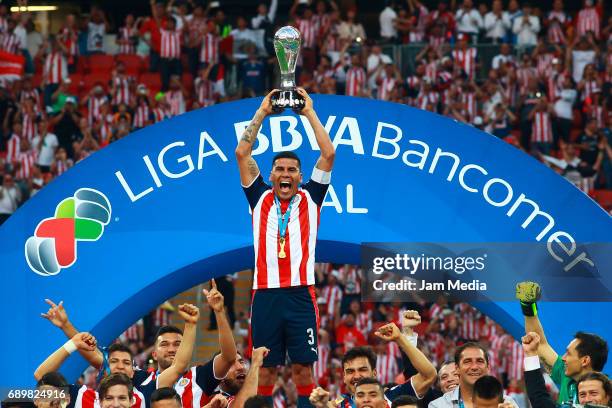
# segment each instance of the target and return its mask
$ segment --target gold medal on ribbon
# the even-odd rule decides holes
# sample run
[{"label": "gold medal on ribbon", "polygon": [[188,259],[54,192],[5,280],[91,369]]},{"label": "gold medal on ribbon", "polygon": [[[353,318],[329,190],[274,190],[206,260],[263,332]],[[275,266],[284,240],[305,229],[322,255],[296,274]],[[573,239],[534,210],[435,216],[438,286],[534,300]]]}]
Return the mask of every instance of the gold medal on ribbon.
[{"label": "gold medal on ribbon", "polygon": [[278,253],[278,257],[282,259],[287,257],[284,249],[285,245],[285,239],[286,238],[282,237],[279,239],[280,249]]}]

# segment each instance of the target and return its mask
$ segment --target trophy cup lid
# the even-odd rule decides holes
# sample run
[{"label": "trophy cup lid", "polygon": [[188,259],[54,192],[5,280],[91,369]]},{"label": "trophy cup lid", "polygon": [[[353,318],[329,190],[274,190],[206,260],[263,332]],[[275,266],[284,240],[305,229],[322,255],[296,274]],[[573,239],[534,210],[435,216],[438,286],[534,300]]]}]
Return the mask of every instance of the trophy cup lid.
[{"label": "trophy cup lid", "polygon": [[295,27],[289,26],[284,26],[278,30],[275,34],[274,39],[276,41],[283,41],[290,40],[297,41],[298,45],[301,38],[300,33]]}]

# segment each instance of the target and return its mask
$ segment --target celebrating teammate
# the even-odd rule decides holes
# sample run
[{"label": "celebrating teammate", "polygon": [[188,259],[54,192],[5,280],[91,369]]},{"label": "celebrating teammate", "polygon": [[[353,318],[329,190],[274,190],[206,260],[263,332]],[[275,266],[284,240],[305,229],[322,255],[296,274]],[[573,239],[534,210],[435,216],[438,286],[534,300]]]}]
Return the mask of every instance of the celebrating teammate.
[{"label": "celebrating teammate", "polygon": [[307,183],[302,185],[301,161],[293,152],[281,152],[274,157],[269,178],[272,186],[266,184],[252,155],[252,149],[263,120],[272,112],[271,97],[275,90],[266,96],[245,131],[236,149],[241,182],[253,213],[253,224],[255,259],[251,323],[252,347],[266,347],[270,349],[260,373],[260,383],[258,394],[271,398],[276,375],[276,366],[285,365],[287,353],[291,363],[293,380],[297,387],[298,395],[298,407],[309,407],[308,397],[314,387],[312,365],[317,359],[318,312],[314,292],[315,275],[314,270],[315,252],[320,210],[329,185],[336,150],[313,108],[313,102],[304,89],[298,88],[298,92],[305,99],[305,106],[301,112],[308,120],[313,129],[320,152],[320,156]]}]

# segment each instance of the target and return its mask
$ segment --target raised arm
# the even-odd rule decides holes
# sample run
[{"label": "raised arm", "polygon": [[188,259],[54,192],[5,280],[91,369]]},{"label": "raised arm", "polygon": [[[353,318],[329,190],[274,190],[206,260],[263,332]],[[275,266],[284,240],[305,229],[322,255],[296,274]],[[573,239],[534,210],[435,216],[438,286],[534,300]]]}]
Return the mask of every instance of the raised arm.
[{"label": "raised arm", "polygon": [[558,354],[550,345],[547,341],[544,331],[538,316],[536,302],[541,297],[541,291],[539,285],[534,282],[520,282],[516,288],[516,298],[520,301],[525,321],[525,333],[536,333],[539,338],[538,353],[539,357],[543,359],[548,365],[553,366],[558,358]]},{"label": "raised arm", "polygon": [[227,318],[224,305],[224,297],[218,290],[214,279],[211,279],[211,291],[204,289],[203,292],[209,305],[214,312],[217,322],[219,333],[219,342],[221,353],[215,357],[213,364],[213,368],[215,375],[219,378],[224,378],[227,373],[236,359],[237,351],[231,327]]},{"label": "raised arm", "polygon": [[316,163],[315,167],[322,171],[329,172],[332,170],[335,157],[335,149],[328,133],[320,121],[313,108],[313,103],[307,92],[302,88],[298,88],[297,91],[306,101],[305,106],[301,112],[308,120],[314,131],[315,137],[321,153],[319,158]]},{"label": "raised arm", "polygon": [[[45,301],[50,307],[47,313],[41,313],[42,317],[47,319],[55,326],[62,330],[68,339],[72,339],[78,332],[69,319],[62,300],[57,305],[51,299],[45,299]],[[103,356],[100,350],[96,348],[90,350],[87,348],[78,348],[79,352],[88,363],[97,368],[101,367],[103,363]]]},{"label": "raised arm", "polygon": [[74,336],[52,354],[42,363],[38,366],[34,373],[35,381],[39,381],[45,374],[56,371],[60,368],[63,363],[73,352],[77,350],[82,351],[80,350],[94,351],[96,348],[96,340],[90,333],[78,333]]},{"label": "raised arm", "polygon": [[411,378],[411,382],[417,397],[422,397],[437,379],[437,373],[435,367],[427,358],[416,346],[416,341],[412,328],[420,323],[421,319],[417,311],[406,311],[403,319],[408,323],[404,325],[404,336],[395,323],[390,323],[379,328],[374,334],[378,337],[388,341],[394,341],[406,355],[418,373]]},{"label": "raised arm", "polygon": [[246,400],[251,397],[257,395],[257,392],[260,368],[262,367],[264,358],[266,357],[270,350],[265,347],[254,348],[252,352],[251,365],[243,385],[237,394],[232,404],[232,408],[242,408]]},{"label": "raised arm", "polygon": [[266,116],[272,113],[271,97],[274,92],[279,91],[275,89],[265,97],[250,123],[245,130],[241,139],[239,142],[235,152],[239,168],[241,183],[244,186],[249,186],[260,172],[256,162],[251,155],[257,135],[262,123]]},{"label": "raised arm", "polygon": [[185,323],[182,340],[175,357],[172,365],[162,372],[159,376],[157,382],[157,388],[168,387],[172,387],[174,384],[182,375],[186,370],[191,360],[197,331],[197,324],[199,317],[199,308],[190,304],[183,304],[178,307],[179,314]]}]

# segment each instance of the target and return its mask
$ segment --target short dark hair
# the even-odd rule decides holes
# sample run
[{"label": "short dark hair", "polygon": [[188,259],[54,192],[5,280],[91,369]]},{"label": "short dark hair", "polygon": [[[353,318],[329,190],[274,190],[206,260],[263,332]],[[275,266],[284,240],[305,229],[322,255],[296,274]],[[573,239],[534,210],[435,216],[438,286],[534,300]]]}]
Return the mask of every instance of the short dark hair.
[{"label": "short dark hair", "polygon": [[298,162],[298,166],[301,170],[301,162],[299,158],[294,152],[290,151],[283,151],[278,153],[273,157],[272,164],[273,167],[275,163],[278,159],[286,158],[295,160]]},{"label": "short dark hair", "polygon": [[595,372],[590,372],[583,375],[578,379],[577,383],[577,387],[579,387],[580,383],[586,381],[594,380],[596,381],[600,381],[605,392],[608,397],[612,398],[612,384],[608,376],[600,372],[593,371]]},{"label": "short dark hair", "polygon": [[477,397],[488,400],[496,399],[500,403],[502,403],[504,399],[504,390],[502,385],[498,379],[493,376],[487,375],[480,378],[474,383],[473,398],[474,399]]},{"label": "short dark hair", "polygon": [[133,396],[133,387],[131,379],[127,375],[123,373],[114,373],[102,379],[98,387],[98,392],[100,400],[104,399],[110,387],[117,385],[124,385],[128,388],[128,393],[130,400]]},{"label": "short dark hair", "polygon": [[376,355],[370,347],[366,346],[358,346],[360,347],[355,347],[347,351],[344,355],[342,359],[342,367],[344,368],[345,364],[357,358],[363,357],[367,358],[368,361],[372,369],[376,369],[376,363],[377,359]]},{"label": "short dark hair", "polygon": [[589,356],[591,360],[591,366],[594,371],[602,371],[607,361],[608,353],[608,346],[606,341],[601,337],[595,334],[578,331],[574,337],[580,341],[576,348],[577,353],[580,357]]},{"label": "short dark hair", "polygon": [[133,360],[133,356],[131,351],[128,346],[125,345],[121,343],[115,343],[111,345],[107,348],[109,349],[107,351],[109,358],[112,353],[117,352],[125,352],[129,354],[131,359]]},{"label": "short dark hair", "polygon": [[355,384],[355,389],[360,386],[363,385],[367,385],[372,384],[377,385],[383,395],[384,395],[384,389],[382,385],[376,378],[370,377],[366,377],[357,381],[356,386]]},{"label": "short dark hair", "polygon": [[157,388],[151,395],[150,400],[150,406],[152,406],[154,402],[173,399],[177,402],[179,407],[182,407],[182,402],[181,398],[178,394],[174,388],[168,387]]},{"label": "short dark hair", "polygon": [[463,351],[469,348],[476,348],[482,350],[488,367],[489,363],[489,359],[488,352],[485,347],[480,344],[476,342],[467,342],[457,348],[454,355],[454,360],[456,365],[459,366],[460,358],[461,360],[461,355]]},{"label": "short dark hair", "polygon": [[272,404],[269,402],[269,398],[264,396],[258,395],[257,395],[249,397],[244,404],[244,408],[272,408]]},{"label": "short dark hair", "polygon": [[155,336],[155,341],[162,335],[168,333],[176,333],[182,335],[183,335],[183,332],[178,327],[170,325],[165,325],[167,326],[161,326],[158,330]]},{"label": "short dark hair", "polygon": [[55,387],[59,388],[63,387],[67,387],[69,385],[67,381],[64,376],[60,373],[56,371],[50,372],[42,376],[37,383],[37,387],[40,387],[46,385]]},{"label": "short dark hair", "polygon": [[419,402],[419,401],[415,396],[409,395],[401,395],[393,400],[391,406],[391,408],[395,408],[408,405],[414,405],[418,406]]}]

